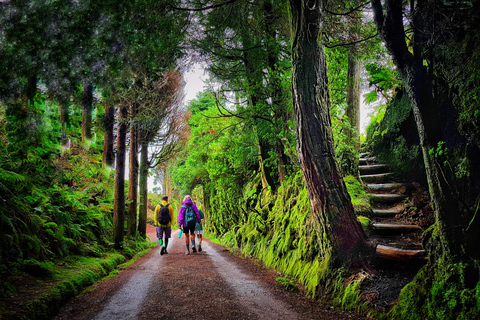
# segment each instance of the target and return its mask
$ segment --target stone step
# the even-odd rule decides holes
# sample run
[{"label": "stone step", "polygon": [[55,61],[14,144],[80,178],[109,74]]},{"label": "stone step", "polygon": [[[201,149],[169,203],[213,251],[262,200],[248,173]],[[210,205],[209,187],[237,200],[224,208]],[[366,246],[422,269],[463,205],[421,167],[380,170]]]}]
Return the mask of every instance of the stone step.
[{"label": "stone step", "polygon": [[381,209],[372,209],[372,213],[371,216],[374,217],[391,217],[396,215],[402,212],[404,210],[401,208],[393,207],[395,208]]},{"label": "stone step", "polygon": [[389,234],[407,233],[411,232],[420,231],[423,229],[421,227],[417,225],[400,224],[380,223],[376,223],[376,222],[369,225],[371,230],[376,233]]},{"label": "stone step", "polygon": [[382,164],[372,164],[368,165],[360,165],[358,166],[360,174],[367,174],[382,173],[388,171],[389,168],[388,165]]},{"label": "stone step", "polygon": [[388,193],[382,194],[367,193],[369,197],[372,204],[374,203],[389,204],[396,203],[404,200],[408,197],[407,196],[402,194],[392,194]]},{"label": "stone step", "polygon": [[359,159],[359,164],[361,165],[365,165],[373,163],[377,160],[376,159],[375,157],[362,157],[360,158]]},{"label": "stone step", "polygon": [[376,245],[376,256],[379,258],[403,262],[408,261],[415,259],[424,260],[426,259],[426,250],[410,250],[402,249],[394,247],[382,245]]},{"label": "stone step", "polygon": [[370,184],[366,184],[366,188],[373,191],[391,191],[397,189],[398,189],[404,186],[404,184],[400,183],[377,183],[379,184],[372,183],[368,183]]},{"label": "stone step", "polygon": [[361,178],[363,182],[368,183],[379,183],[386,182],[387,179],[393,176],[393,173],[389,173],[391,172],[387,173],[378,174],[364,175],[360,175],[360,179]]}]

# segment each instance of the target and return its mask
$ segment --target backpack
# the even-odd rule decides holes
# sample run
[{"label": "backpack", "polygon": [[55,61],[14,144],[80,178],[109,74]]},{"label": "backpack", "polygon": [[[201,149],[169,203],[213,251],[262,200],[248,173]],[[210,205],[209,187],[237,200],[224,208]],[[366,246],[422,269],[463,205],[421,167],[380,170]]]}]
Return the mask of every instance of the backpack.
[{"label": "backpack", "polygon": [[165,206],[164,207],[161,203],[160,205],[161,207],[158,214],[157,220],[160,225],[167,225],[171,220],[171,218],[170,213],[168,208],[169,204],[168,204]]},{"label": "backpack", "polygon": [[193,206],[189,205],[187,205],[185,211],[186,209],[185,216],[185,217],[187,224],[192,224],[193,221],[193,224],[196,223],[196,219],[195,214],[193,208]]}]

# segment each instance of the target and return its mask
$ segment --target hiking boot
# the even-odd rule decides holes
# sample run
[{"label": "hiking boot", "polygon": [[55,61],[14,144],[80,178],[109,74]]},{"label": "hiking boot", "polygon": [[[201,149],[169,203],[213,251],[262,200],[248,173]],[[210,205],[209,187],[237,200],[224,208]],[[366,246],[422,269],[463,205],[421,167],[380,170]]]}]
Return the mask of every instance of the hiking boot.
[{"label": "hiking boot", "polygon": [[164,254],[168,254],[168,252],[165,248]]},{"label": "hiking boot", "polygon": [[192,252],[194,253],[198,252],[197,251],[194,245],[192,248]]},{"label": "hiking boot", "polygon": [[162,246],[160,253],[160,255],[161,255],[165,254],[166,250],[166,248]]},{"label": "hiking boot", "polygon": [[198,251],[201,252],[202,250],[201,244],[199,244],[198,247]]},{"label": "hiking boot", "polygon": [[190,253],[190,251],[188,250],[184,253],[187,255],[191,254]]}]

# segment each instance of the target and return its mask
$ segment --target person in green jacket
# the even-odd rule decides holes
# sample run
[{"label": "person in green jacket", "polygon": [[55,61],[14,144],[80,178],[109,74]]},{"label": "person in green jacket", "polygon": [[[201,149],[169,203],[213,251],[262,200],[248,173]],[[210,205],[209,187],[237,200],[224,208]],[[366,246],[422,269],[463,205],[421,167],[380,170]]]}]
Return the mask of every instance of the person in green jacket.
[{"label": "person in green jacket", "polygon": [[[168,196],[163,195],[161,204],[157,205],[155,209],[154,216],[154,221],[156,228],[156,233],[160,247],[160,255],[168,254],[167,248],[168,244],[168,239],[171,238],[171,226],[174,220],[174,212],[172,206],[168,202]],[[168,210],[169,220],[166,224],[162,224],[160,220],[165,220],[162,217],[162,211]],[[165,240],[163,244],[163,237],[165,237]]]},{"label": "person in green jacket", "polygon": [[[195,233],[198,237],[199,241],[198,242],[198,251],[201,252],[202,250],[201,246],[202,240],[202,236],[204,232],[202,224],[199,224],[197,221],[195,228]],[[200,208],[198,208],[198,211],[201,219],[203,222],[204,216],[204,214]]]}]

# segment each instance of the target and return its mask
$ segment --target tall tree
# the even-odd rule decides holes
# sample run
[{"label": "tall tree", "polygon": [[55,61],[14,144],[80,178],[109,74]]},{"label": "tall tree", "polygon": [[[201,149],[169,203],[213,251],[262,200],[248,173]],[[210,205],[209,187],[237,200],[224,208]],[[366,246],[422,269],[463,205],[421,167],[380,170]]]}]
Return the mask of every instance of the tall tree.
[{"label": "tall tree", "polygon": [[129,181],[128,198],[129,202],[128,206],[127,225],[127,235],[135,238],[137,227],[137,209],[138,187],[139,162],[138,161],[138,129],[135,123],[135,118],[137,114],[138,110],[138,104],[135,102],[131,103],[130,110],[130,137],[129,166],[130,170],[129,175]]},{"label": "tall tree", "polygon": [[325,10],[325,1],[319,0],[290,0],[292,31],[293,96],[297,131],[297,149],[316,223],[318,238],[320,242],[321,254],[324,259],[332,259],[328,262],[333,266],[361,264],[366,262],[366,256],[368,249],[361,227],[357,219],[343,180],[340,175],[334,156],[334,149],[330,116],[330,105],[326,67],[326,58],[321,42],[322,28]]},{"label": "tall tree", "polygon": [[104,144],[102,158],[102,167],[109,168],[113,166],[115,158],[114,151],[114,134],[115,112],[115,108],[110,98],[109,100],[105,102],[105,113],[103,122],[104,130]]},{"label": "tall tree", "polygon": [[92,125],[93,91],[93,83],[87,82],[83,85],[82,104],[82,141],[85,143],[92,139]]},{"label": "tall tree", "polygon": [[[144,79],[140,86],[134,86],[136,100],[139,104],[137,117],[138,123],[138,142],[141,149],[140,154],[140,173],[139,177],[140,199],[138,226],[138,230],[141,236],[146,236],[147,208],[148,182],[148,177],[149,169],[167,161],[176,153],[179,147],[178,143],[179,133],[181,126],[179,120],[183,118],[179,113],[179,105],[182,85],[181,80],[181,74],[177,71],[170,71],[165,73],[164,77],[157,81],[151,81]],[[150,148],[152,149],[149,158],[149,152]]]},{"label": "tall tree", "polygon": [[288,36],[281,22],[286,15],[284,1],[274,1],[266,0],[255,2],[231,2],[218,3],[212,0],[211,5],[217,4],[213,10],[204,12],[201,7],[200,22],[206,30],[194,43],[209,60],[208,68],[213,78],[223,83],[222,89],[227,93],[224,100],[228,101],[228,94],[234,92],[239,104],[235,112],[223,112],[224,116],[235,116],[248,122],[258,140],[257,146],[258,150],[259,166],[264,187],[270,186],[274,191],[292,170],[292,159],[285,154],[286,144],[290,146],[290,129],[288,125],[291,117],[288,86],[287,82],[290,63],[287,58]]},{"label": "tall tree", "polygon": [[125,229],[124,223],[125,221],[125,174],[126,142],[126,137],[128,121],[128,111],[126,105],[120,105],[119,110],[119,119],[117,139],[117,151],[116,162],[115,179],[114,202],[113,230],[114,232],[114,243],[116,248],[121,248],[124,239]]}]

